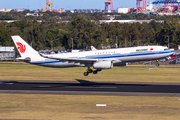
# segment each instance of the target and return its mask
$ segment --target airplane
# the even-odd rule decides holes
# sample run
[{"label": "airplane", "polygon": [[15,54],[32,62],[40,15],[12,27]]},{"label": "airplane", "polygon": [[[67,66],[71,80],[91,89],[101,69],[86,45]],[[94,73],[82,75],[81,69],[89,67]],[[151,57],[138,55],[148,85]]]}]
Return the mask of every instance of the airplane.
[{"label": "airplane", "polygon": [[94,46],[91,46],[91,49],[92,51],[97,50]]},{"label": "airplane", "polygon": [[[74,52],[66,53],[56,54],[44,55],[46,54],[41,54],[32,48],[28,43],[23,40],[20,36],[16,35],[17,36],[11,36],[13,40],[15,45],[20,53],[21,57],[17,59],[31,64],[48,67],[55,67],[59,68],[72,67],[87,67],[87,71],[85,73],[84,71],[84,76],[88,76],[90,72],[91,73],[96,74],[103,69],[111,69],[115,66],[125,66],[127,62],[131,62],[157,60],[171,55],[175,52],[174,51],[167,48],[168,47],[160,46],[141,46],[135,47],[119,48],[113,49],[95,50],[79,52],[72,53]],[[93,69],[90,68],[92,67]]]}]

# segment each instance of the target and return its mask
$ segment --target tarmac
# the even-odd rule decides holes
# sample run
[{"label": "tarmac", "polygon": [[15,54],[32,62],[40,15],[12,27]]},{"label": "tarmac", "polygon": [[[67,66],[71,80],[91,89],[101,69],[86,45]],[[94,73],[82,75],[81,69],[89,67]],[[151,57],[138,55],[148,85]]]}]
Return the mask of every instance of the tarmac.
[{"label": "tarmac", "polygon": [[69,95],[96,95],[115,96],[159,96],[176,97],[180,97],[180,84],[172,83],[170,84],[166,83],[118,83],[98,82],[93,82],[82,80],[76,80],[79,82],[31,82],[25,81],[27,82],[9,81],[0,81],[0,93],[21,94],[48,94]]}]

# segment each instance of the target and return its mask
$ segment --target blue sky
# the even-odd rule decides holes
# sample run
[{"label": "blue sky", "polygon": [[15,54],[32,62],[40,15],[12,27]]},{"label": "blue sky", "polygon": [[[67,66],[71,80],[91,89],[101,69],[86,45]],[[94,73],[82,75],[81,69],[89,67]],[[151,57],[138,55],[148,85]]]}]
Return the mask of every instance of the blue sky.
[{"label": "blue sky", "polygon": [[[53,9],[65,8],[65,10],[82,9],[100,9],[104,10],[105,7],[104,2],[107,0],[51,0],[51,1],[53,4]],[[17,9],[21,9],[25,8],[33,10],[35,10],[39,8],[44,8],[44,3],[45,5],[46,0],[0,0],[0,9],[4,8]],[[119,7],[132,7],[130,8],[136,7],[136,0],[112,0],[114,5],[114,10],[115,10]],[[148,1],[150,0],[146,0]]]}]

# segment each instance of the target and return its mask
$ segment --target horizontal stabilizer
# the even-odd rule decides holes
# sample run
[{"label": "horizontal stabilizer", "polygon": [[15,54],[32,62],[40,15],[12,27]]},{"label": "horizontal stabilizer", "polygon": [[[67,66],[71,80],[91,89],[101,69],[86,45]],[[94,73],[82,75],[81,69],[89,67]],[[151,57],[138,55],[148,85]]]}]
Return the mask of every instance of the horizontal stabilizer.
[{"label": "horizontal stabilizer", "polygon": [[32,59],[28,57],[24,58],[20,57],[21,58],[17,58],[15,59],[19,61],[28,62],[28,64],[31,60]]}]

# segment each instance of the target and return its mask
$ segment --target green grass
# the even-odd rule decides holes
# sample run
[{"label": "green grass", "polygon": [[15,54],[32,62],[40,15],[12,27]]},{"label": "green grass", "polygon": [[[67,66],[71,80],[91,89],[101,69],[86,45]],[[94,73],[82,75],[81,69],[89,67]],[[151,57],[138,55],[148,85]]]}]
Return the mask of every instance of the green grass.
[{"label": "green grass", "polygon": [[[166,97],[124,96],[100,96],[88,95],[90,96],[82,95],[56,95],[34,94],[0,94],[0,119],[38,119],[42,120],[46,119],[59,120],[92,120],[90,119],[99,120],[121,120],[119,119],[134,120],[179,120],[180,116],[180,102],[178,97]],[[179,75],[180,68],[159,68],[151,69],[147,68],[129,67],[115,67],[112,69],[104,70],[96,75],[91,74],[87,77],[84,77],[82,73],[87,69],[85,68],[51,68],[29,65],[25,65],[21,64],[17,65],[13,64],[0,64],[0,80],[21,81],[27,80],[30,81],[70,81],[85,80],[93,82],[155,82],[176,83],[180,83],[180,73]],[[107,107],[96,107],[96,104],[107,104]]]},{"label": "green grass", "polygon": [[82,67],[70,68],[51,68],[38,66],[30,65],[22,65],[4,64],[0,64],[0,76],[1,76],[0,80],[6,80],[10,81],[14,80],[19,81],[23,80],[32,81],[69,81],[84,80],[98,82],[147,82],[151,82],[180,83],[180,76],[179,71],[180,73],[180,68],[175,68],[177,67],[171,68],[157,68],[151,69],[147,68],[129,67],[115,67],[112,69],[103,70],[96,75],[92,74],[88,76],[83,76],[83,72],[85,72],[87,68]]},{"label": "green grass", "polygon": [[[180,117],[180,102],[177,97],[146,97],[124,96],[89,96],[59,95],[40,95],[34,94],[36,95],[27,94],[29,95],[5,94],[0,94],[0,119],[41,119],[64,120],[85,120],[89,119],[102,120],[117,120],[121,119],[134,120],[150,120],[154,119],[161,120],[178,120]],[[96,107],[96,104],[106,104],[106,107]]]}]

